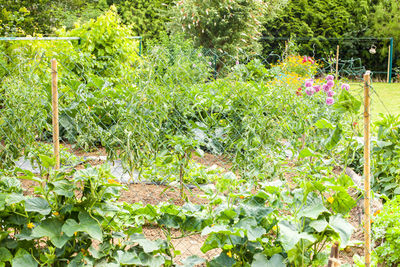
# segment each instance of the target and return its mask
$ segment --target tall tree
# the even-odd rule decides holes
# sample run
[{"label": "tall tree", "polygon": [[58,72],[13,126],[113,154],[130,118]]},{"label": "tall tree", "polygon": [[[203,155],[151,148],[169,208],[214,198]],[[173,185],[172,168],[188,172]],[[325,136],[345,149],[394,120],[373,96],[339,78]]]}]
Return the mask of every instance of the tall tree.
[{"label": "tall tree", "polygon": [[192,38],[197,45],[205,48],[209,48],[221,52],[226,52],[230,54],[236,54],[242,51],[256,51],[259,46],[258,42],[258,38],[261,34],[262,28],[262,24],[266,18],[270,18],[275,12],[285,1],[280,0],[222,0],[218,1],[212,0],[179,0],[171,8],[171,16],[172,22],[169,27],[173,31],[183,31],[188,37]]},{"label": "tall tree", "polygon": [[108,3],[110,5],[116,5],[121,18],[124,23],[130,26],[134,34],[143,37],[145,41],[152,39],[160,39],[160,34],[166,31],[166,24],[169,20],[167,14],[166,16],[166,11],[171,4],[172,4],[173,0],[151,0],[153,1],[145,0],[109,0]]},{"label": "tall tree", "polygon": [[[395,53],[394,53],[396,57],[395,62],[397,66],[400,66],[400,5],[400,1],[396,0],[379,0],[377,4],[374,7],[370,17],[372,24],[369,34],[376,36],[383,37],[394,37],[395,41],[394,43]],[[385,49],[382,49],[381,52],[383,56],[387,56],[387,50],[385,46]]]}]

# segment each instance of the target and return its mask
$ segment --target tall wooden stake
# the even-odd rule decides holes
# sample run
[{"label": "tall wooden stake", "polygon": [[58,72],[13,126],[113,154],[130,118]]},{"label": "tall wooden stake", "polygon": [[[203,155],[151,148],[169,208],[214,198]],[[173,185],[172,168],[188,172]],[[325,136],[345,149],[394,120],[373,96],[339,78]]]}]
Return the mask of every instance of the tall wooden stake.
[{"label": "tall wooden stake", "polygon": [[364,75],[364,180],[364,185],[365,189],[364,196],[364,206],[365,210],[364,227],[365,249],[365,267],[371,267],[371,226],[370,203],[370,199],[371,195],[370,190],[370,84],[371,86],[370,77],[370,71],[367,71]]},{"label": "tall wooden stake", "polygon": [[57,62],[56,58],[51,60],[52,80],[52,110],[53,114],[52,118],[53,130],[53,137],[54,155],[56,159],[56,164],[55,168],[58,169],[60,168],[60,163],[59,142],[59,129],[58,108],[58,97],[57,76]]},{"label": "tall wooden stake", "polygon": [[390,81],[390,64],[391,60],[390,62],[391,56],[390,58],[391,49],[391,45],[389,45],[388,48],[389,48],[388,51],[388,60],[387,75],[387,83],[391,82]]},{"label": "tall wooden stake", "polygon": [[336,80],[338,80],[338,74],[339,60],[339,45],[337,45],[336,61]]}]

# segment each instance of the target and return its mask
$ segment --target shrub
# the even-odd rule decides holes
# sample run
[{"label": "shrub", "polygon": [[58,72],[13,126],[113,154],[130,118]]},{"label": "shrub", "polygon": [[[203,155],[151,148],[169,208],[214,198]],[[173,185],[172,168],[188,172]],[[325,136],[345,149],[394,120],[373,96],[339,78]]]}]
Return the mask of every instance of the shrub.
[{"label": "shrub", "polygon": [[375,243],[379,245],[373,250],[373,255],[376,256],[378,262],[384,264],[384,266],[397,266],[400,262],[400,252],[398,248],[400,244],[400,196],[396,196],[396,197],[385,204],[382,211],[378,211],[374,214],[373,221],[373,225],[372,229],[374,234],[372,235]]},{"label": "shrub", "polygon": [[259,45],[257,41],[261,34],[262,22],[262,15],[265,14],[269,17],[281,6],[282,1],[270,0],[265,1],[251,0],[216,1],[210,0],[183,0],[177,2],[171,9],[171,16],[172,22],[170,27],[174,31],[184,32],[195,41],[195,46],[200,46],[218,51],[222,53],[226,52],[232,55],[237,55],[239,51],[256,51]]}]

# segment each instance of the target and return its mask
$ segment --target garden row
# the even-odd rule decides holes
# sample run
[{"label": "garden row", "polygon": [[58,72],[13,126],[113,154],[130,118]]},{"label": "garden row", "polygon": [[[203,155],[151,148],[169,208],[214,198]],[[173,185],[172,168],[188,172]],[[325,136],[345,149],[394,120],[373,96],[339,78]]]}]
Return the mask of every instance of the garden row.
[{"label": "garden row", "polygon": [[[81,35],[86,37],[80,42],[10,44],[3,50],[0,92],[1,170],[0,212],[1,228],[1,263],[24,266],[129,265],[170,266],[176,263],[174,258],[179,254],[171,244],[171,232],[178,230],[185,236],[199,233],[207,237],[201,252],[217,249],[218,255],[207,263],[212,266],[285,266],[320,266],[327,263],[329,245],[338,240],[343,248],[349,245],[352,228],[345,219],[361,194],[350,178],[342,172],[333,172],[334,166],[351,167],[360,173],[362,158],[361,128],[359,124],[361,103],[348,83],[330,75],[319,73],[320,66],[312,58],[289,55],[275,66],[264,66],[260,61],[234,57],[234,61],[221,57],[217,63],[201,49],[194,49],[191,43],[178,36],[148,49],[142,58],[135,55],[135,42],[123,38],[125,30],[110,13],[62,35]],[[182,188],[186,184],[200,185],[207,204],[175,205],[167,202],[156,205],[129,204],[116,201],[123,186],[110,174],[106,166],[95,168],[87,166],[82,170],[68,169],[66,165],[75,165],[81,160],[67,150],[62,152],[61,161],[65,168],[55,172],[51,146],[43,144],[52,138],[50,79],[49,61],[53,57],[58,59],[60,131],[62,142],[77,149],[88,151],[101,147],[105,149],[108,159],[121,161],[126,170],[144,180],[162,182],[181,181],[181,198],[187,199]],[[398,194],[397,154],[398,118],[387,116],[376,124],[379,128],[374,146],[374,189],[390,198]],[[393,220],[376,220],[377,241],[385,240],[377,251],[379,259],[392,244],[384,232]],[[223,158],[229,168],[212,170],[194,161],[195,152],[198,158],[205,154]],[[41,173],[35,174],[12,166],[22,155],[39,164]],[[156,241],[147,240],[142,234],[143,227],[150,225],[163,229],[167,239]],[[18,178],[32,180],[36,185],[34,196],[23,194]],[[190,266],[205,260],[194,256],[178,263]],[[114,43],[108,43],[102,38],[106,34],[114,36]],[[388,205],[379,216],[386,217],[392,206]],[[398,258],[383,259],[396,264]],[[357,193],[350,195],[348,189],[354,189]]]}]

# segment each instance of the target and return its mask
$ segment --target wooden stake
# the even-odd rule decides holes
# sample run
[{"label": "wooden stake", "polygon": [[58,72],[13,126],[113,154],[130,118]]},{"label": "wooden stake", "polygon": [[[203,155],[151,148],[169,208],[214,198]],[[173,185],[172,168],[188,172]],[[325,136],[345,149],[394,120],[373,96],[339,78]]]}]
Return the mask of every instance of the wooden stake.
[{"label": "wooden stake", "polygon": [[365,212],[364,225],[365,251],[365,267],[371,267],[371,224],[370,203],[370,199],[371,195],[370,190],[370,88],[371,84],[370,79],[370,71],[367,71],[364,75],[364,180],[364,185],[365,189],[364,196],[364,208]]},{"label": "wooden stake", "polygon": [[391,82],[390,81],[390,57],[391,49],[391,45],[389,45],[388,48],[389,48],[388,51],[388,59],[387,74],[387,83]]},{"label": "wooden stake", "polygon": [[336,61],[336,80],[338,80],[338,74],[339,60],[339,45],[337,45]]},{"label": "wooden stake", "polygon": [[57,62],[56,58],[51,60],[52,80],[52,109],[53,117],[52,115],[53,133],[53,137],[54,155],[56,159],[56,164],[55,169],[59,169],[60,167],[60,163],[59,142],[59,130],[58,109],[58,98],[57,77]]},{"label": "wooden stake", "polygon": [[327,267],[340,267],[339,252],[339,243],[337,242],[335,242],[333,246],[331,248],[331,252]]}]

